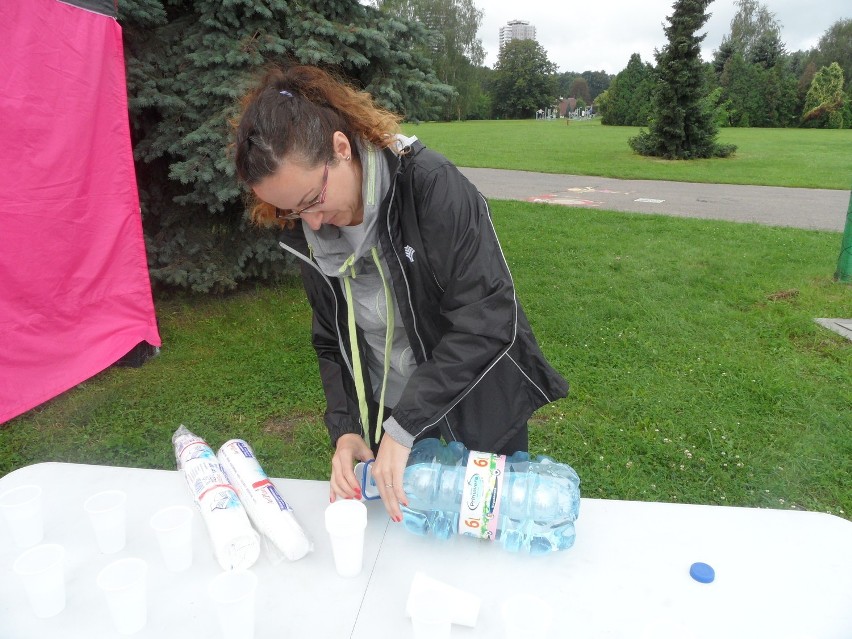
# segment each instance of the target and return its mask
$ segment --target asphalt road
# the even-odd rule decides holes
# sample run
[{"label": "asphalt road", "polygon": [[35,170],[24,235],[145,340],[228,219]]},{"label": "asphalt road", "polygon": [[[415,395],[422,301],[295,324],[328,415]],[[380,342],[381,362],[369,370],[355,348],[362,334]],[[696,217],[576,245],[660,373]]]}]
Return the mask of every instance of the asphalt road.
[{"label": "asphalt road", "polygon": [[568,206],[720,220],[843,232],[850,200],[850,192],[836,190],[692,183],[663,181],[627,180],[586,176],[546,174],[512,170],[459,168],[485,196],[491,199],[509,199]]}]

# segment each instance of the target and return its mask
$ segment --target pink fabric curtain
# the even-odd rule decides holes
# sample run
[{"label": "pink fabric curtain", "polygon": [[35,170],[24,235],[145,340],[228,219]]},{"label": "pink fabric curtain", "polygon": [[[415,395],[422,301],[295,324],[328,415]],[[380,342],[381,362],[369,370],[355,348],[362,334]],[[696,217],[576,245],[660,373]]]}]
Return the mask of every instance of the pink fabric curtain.
[{"label": "pink fabric curtain", "polygon": [[114,18],[53,0],[0,1],[0,423],[13,418],[104,370],[142,341],[160,345],[148,273],[130,139],[121,28]]}]

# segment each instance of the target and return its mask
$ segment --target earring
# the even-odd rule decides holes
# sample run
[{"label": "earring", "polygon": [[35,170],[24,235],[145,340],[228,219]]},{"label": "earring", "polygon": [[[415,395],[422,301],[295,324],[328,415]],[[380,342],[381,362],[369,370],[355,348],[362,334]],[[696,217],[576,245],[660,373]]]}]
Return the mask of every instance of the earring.
[{"label": "earring", "polygon": [[348,155],[346,156],[345,156],[344,160],[346,161],[350,161],[351,157],[352,156]]}]

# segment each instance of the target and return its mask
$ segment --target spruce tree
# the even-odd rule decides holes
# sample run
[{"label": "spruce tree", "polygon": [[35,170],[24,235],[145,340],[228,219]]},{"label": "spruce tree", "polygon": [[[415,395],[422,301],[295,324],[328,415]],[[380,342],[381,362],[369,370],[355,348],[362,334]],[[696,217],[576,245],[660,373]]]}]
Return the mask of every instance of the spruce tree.
[{"label": "spruce tree", "polygon": [[700,45],[706,34],[696,35],[708,19],[707,7],[713,0],[678,0],[674,3],[672,15],[667,17],[669,24],[664,30],[669,42],[656,54],[657,66],[657,82],[654,93],[652,118],[648,130],[629,140],[630,146],[639,154],[672,159],[690,159],[728,156],[736,149],[733,145],[718,145],[715,140],[718,131],[711,106],[706,98],[705,77],[702,67]]},{"label": "spruce tree", "polygon": [[230,291],[246,281],[273,281],[289,270],[273,231],[253,228],[245,217],[244,191],[237,183],[228,147],[233,135],[229,122],[238,114],[238,100],[266,63],[293,61],[322,65],[373,94],[384,107],[407,114],[452,92],[438,81],[422,51],[427,32],[423,26],[382,15],[377,9],[345,0],[123,0],[119,16],[124,31],[131,124],[151,276],[155,283],[203,292]]}]

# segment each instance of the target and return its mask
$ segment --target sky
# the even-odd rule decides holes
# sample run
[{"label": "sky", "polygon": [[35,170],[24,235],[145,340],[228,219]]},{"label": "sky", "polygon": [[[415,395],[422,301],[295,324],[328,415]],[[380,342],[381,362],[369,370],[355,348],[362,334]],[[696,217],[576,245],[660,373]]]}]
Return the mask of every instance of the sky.
[{"label": "sky", "polygon": [[[654,50],[667,44],[663,26],[671,12],[673,0],[597,0],[590,2],[563,0],[474,0],[474,4],[484,12],[482,24],[478,34],[486,53],[485,66],[493,67],[497,60],[499,45],[499,28],[511,20],[525,20],[536,26],[536,39],[547,52],[549,60],[558,66],[560,72],[604,71],[613,75],[625,68],[632,53],[639,53],[643,61],[655,64]],[[761,3],[772,12],[781,26],[781,35],[787,51],[805,50],[814,47],[828,28],[839,19],[852,18],[852,2],[848,0],[765,0]],[[725,35],[730,32],[730,23],[736,11],[733,0],[714,0],[709,7],[711,16],[701,31],[707,34],[702,47],[702,57],[708,62]]]}]

